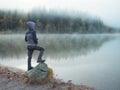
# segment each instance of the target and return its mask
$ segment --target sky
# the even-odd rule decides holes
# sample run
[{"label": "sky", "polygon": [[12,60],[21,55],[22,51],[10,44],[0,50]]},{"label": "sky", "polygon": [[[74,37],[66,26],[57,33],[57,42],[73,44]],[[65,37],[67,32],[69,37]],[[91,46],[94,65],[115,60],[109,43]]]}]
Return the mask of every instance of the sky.
[{"label": "sky", "polygon": [[27,12],[33,9],[34,8],[38,8],[53,9],[60,10],[58,9],[64,10],[80,12],[82,12],[98,17],[106,24],[113,27],[120,28],[120,0],[0,0],[0,9],[13,9],[13,10],[17,9],[25,11],[27,11]]}]

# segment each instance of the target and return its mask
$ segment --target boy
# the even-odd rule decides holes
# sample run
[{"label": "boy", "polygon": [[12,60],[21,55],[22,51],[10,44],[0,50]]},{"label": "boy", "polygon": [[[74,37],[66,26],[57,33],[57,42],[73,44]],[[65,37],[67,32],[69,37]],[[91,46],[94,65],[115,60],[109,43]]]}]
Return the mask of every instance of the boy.
[{"label": "boy", "polygon": [[43,48],[39,46],[37,46],[38,42],[38,40],[36,34],[35,27],[35,23],[31,21],[28,21],[27,24],[29,30],[26,32],[25,37],[25,41],[27,45],[28,55],[28,70],[30,70],[34,67],[31,66],[31,62],[32,56],[34,50],[39,50],[40,51],[37,62],[40,63],[41,61],[41,63],[45,61],[46,60],[42,60],[43,52],[44,52],[44,48]]}]

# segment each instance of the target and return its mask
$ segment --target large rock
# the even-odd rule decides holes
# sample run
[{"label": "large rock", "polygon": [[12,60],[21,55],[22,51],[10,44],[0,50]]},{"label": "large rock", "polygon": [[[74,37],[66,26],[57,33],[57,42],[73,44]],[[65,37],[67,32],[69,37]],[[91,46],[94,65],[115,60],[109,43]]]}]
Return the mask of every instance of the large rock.
[{"label": "large rock", "polygon": [[48,68],[47,64],[43,63],[39,63],[37,66],[30,70],[25,72],[25,76],[29,77],[27,78],[38,79],[43,79],[47,77],[48,72]]},{"label": "large rock", "polygon": [[37,66],[30,70],[25,72],[24,77],[25,75],[24,80],[24,82],[27,83],[38,83],[42,84],[50,82],[53,80],[53,70],[50,68],[48,68],[47,64],[43,63],[39,63]]}]

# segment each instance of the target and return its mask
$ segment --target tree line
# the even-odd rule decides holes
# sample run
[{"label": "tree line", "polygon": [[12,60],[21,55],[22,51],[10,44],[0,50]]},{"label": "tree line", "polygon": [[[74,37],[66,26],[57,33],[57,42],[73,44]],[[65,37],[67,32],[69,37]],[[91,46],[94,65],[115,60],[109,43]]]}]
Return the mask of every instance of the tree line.
[{"label": "tree line", "polygon": [[24,31],[26,28],[26,21],[31,20],[35,22],[36,24],[36,30],[42,33],[99,33],[110,32],[108,33],[114,32],[114,28],[111,27],[104,24],[101,20],[96,18],[92,18],[87,16],[83,18],[80,14],[77,15],[69,14],[65,12],[50,11],[44,10],[33,10],[29,12],[24,12],[16,10],[10,11],[12,10],[0,10],[0,31],[10,31],[14,32],[19,31],[17,30]]}]

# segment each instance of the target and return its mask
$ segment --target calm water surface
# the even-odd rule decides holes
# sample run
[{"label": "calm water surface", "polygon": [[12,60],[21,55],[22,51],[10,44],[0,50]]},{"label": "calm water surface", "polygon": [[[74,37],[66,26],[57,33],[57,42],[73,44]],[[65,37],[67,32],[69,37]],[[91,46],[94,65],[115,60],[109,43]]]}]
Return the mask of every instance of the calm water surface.
[{"label": "calm water surface", "polygon": [[[120,90],[120,35],[118,34],[116,35],[66,35],[62,36],[52,35],[47,35],[48,38],[46,38],[45,39],[46,35],[40,36],[45,38],[43,38],[39,39],[42,40],[42,45],[45,46],[46,52],[44,56],[44,57],[47,61],[46,62],[50,68],[51,67],[52,67],[54,71],[54,75],[59,78],[63,79],[65,81],[72,80],[73,83],[78,84],[83,84],[93,87],[97,90]],[[26,53],[22,53],[27,51],[21,51],[22,55],[19,53],[18,57],[14,57],[12,54],[12,57],[5,57],[7,58],[1,57],[0,65],[1,64],[7,66],[19,68],[25,70],[27,70],[27,57]],[[36,57],[38,52],[35,52],[32,62],[32,63],[34,67],[37,63],[36,62]],[[23,39],[22,37],[21,41]],[[2,52],[1,50],[0,54]],[[11,36],[14,37],[16,36]],[[0,41],[3,42],[5,41]],[[43,42],[45,41],[46,43]],[[10,51],[13,52],[15,51]]]}]

